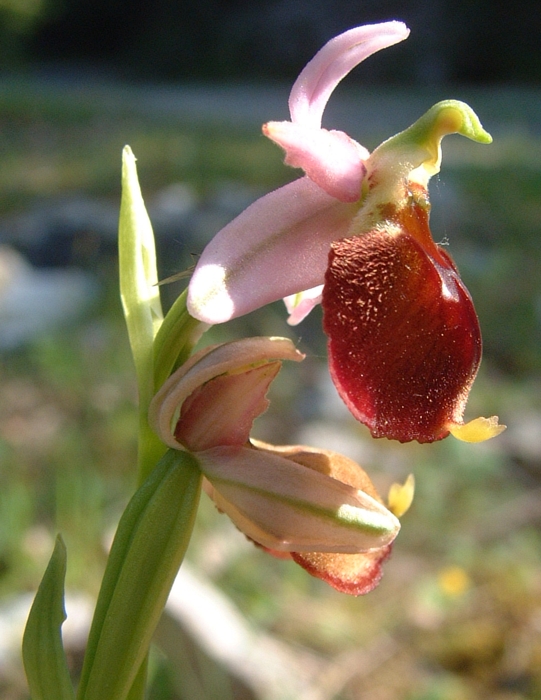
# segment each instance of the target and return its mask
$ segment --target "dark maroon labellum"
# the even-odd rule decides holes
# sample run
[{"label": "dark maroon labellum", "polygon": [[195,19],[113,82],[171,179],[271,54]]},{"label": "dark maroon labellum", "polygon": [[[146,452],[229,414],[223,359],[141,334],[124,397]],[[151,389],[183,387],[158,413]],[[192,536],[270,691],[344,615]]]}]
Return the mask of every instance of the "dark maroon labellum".
[{"label": "dark maroon labellum", "polygon": [[369,427],[373,436],[408,441],[431,442],[447,436],[450,424],[461,423],[466,400],[480,363],[482,344],[478,321],[471,298],[448,255],[433,243],[428,228],[428,213],[415,206],[415,215],[357,237],[342,239],[332,245],[323,293],[324,329],[328,337],[330,372],[339,393],[355,417]]}]

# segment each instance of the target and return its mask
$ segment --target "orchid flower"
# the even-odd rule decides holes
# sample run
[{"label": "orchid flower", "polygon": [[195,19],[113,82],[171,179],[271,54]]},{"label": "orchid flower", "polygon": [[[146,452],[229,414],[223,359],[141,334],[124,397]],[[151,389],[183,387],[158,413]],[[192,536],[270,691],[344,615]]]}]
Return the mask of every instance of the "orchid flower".
[{"label": "orchid flower", "polygon": [[429,226],[428,178],[440,171],[441,141],[446,134],[457,133],[484,144],[492,140],[468,105],[451,99],[437,104],[412,126],[383,143],[371,154],[346,134],[321,128],[321,118],[327,100],[338,83],[368,55],[405,39],[410,31],[399,21],[353,28],[327,43],[301,73],[293,87],[289,101],[291,122],[267,122],[262,132],[286,150],[286,163],[303,169],[306,175],[258,200],[220,231],[203,251],[189,285],[188,310],[196,318],[210,325],[226,321],[284,297],[292,325],[301,321],[317,303],[322,302],[331,376],[339,393],[354,416],[368,426],[373,436],[408,441],[431,442],[451,435],[474,443],[493,437],[504,429],[495,417],[463,422],[464,408],[481,360],[481,334],[473,303],[449,254],[433,241]]},{"label": "orchid flower", "polygon": [[[250,338],[205,348],[194,355],[166,381],[152,402],[149,417],[150,423],[163,442],[173,449],[190,451],[205,476],[205,490],[218,506],[248,538],[275,555],[293,559],[314,576],[321,578],[340,591],[359,595],[372,590],[381,578],[381,566],[400,527],[397,517],[384,506],[369,478],[356,463],[336,453],[302,446],[279,447],[249,440],[252,423],[267,407],[266,392],[279,370],[281,360],[301,361],[304,357],[289,340],[281,338]],[[411,494],[406,507],[393,508],[398,515],[402,514],[411,500]]]}]

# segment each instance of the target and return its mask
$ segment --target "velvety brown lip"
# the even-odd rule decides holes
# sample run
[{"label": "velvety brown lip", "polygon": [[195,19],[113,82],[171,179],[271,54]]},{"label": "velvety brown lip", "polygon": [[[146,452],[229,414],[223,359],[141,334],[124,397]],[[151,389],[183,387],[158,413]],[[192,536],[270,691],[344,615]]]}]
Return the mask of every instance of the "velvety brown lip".
[{"label": "velvety brown lip", "polygon": [[[480,363],[482,345],[479,324],[471,298],[448,255],[433,243],[428,226],[428,213],[417,207],[385,228],[374,230],[361,236],[343,239],[332,244],[323,293],[324,329],[328,337],[330,372],[337,389],[354,416],[369,427],[373,436],[408,441],[431,442],[447,436],[450,425],[461,422],[466,400]],[[413,230],[413,236],[403,223],[408,223]]]}]

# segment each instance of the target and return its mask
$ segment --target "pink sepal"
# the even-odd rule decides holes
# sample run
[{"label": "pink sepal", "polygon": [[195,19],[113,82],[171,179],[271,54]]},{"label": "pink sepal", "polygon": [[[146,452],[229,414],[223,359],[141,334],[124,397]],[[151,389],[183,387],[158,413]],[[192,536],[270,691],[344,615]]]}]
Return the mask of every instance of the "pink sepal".
[{"label": "pink sepal", "polygon": [[216,235],[203,251],[190,282],[187,305],[189,313],[194,317],[208,324],[221,323],[250,312],[276,300],[323,283],[331,242],[346,236],[355,211],[355,205],[341,202],[330,196],[308,178],[303,177],[257,200]]}]

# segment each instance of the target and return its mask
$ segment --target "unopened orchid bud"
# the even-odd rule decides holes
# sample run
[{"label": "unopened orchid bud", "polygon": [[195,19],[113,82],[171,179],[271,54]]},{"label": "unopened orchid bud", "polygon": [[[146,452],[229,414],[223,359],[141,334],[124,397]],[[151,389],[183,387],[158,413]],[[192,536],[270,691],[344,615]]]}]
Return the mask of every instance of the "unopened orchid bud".
[{"label": "unopened orchid bud", "polygon": [[[269,549],[285,551],[358,553],[387,545],[396,537],[400,526],[395,516],[378,500],[368,493],[326,473],[309,467],[283,453],[246,447],[222,447],[197,453],[197,457],[201,470],[212,485],[212,498],[217,504],[247,536]],[[322,458],[332,471],[331,463],[335,456],[324,452],[310,454]]]}]

